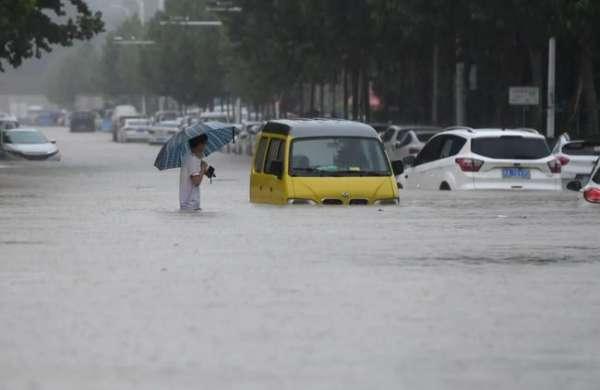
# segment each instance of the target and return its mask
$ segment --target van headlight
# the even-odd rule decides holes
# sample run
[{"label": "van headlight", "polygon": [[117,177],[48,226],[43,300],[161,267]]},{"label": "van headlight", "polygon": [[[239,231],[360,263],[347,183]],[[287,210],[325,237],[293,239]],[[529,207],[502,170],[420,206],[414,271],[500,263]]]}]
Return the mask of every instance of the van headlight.
[{"label": "van headlight", "polygon": [[317,205],[317,202],[314,201],[309,199],[289,199],[288,202],[289,205]]},{"label": "van headlight", "polygon": [[388,199],[381,199],[374,202],[374,205],[379,206],[388,206],[399,205],[399,198],[392,198]]}]

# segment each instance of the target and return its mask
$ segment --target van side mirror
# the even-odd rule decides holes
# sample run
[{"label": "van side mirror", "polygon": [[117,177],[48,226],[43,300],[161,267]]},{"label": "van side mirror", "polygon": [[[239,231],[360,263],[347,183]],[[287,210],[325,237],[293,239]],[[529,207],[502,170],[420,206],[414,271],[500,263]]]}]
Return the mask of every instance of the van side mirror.
[{"label": "van side mirror", "polygon": [[404,164],[404,166],[409,167],[410,167],[414,166],[416,161],[416,157],[411,155],[406,157],[402,160]]},{"label": "van side mirror", "polygon": [[572,181],[567,184],[567,189],[571,191],[580,192],[583,187],[580,181]]},{"label": "van side mirror", "polygon": [[270,173],[278,177],[278,179],[282,179],[283,175],[283,162],[281,161],[272,161],[270,164]]},{"label": "van side mirror", "polygon": [[404,172],[404,163],[401,161],[393,161],[392,164],[392,169],[395,176],[398,176],[403,174]]}]

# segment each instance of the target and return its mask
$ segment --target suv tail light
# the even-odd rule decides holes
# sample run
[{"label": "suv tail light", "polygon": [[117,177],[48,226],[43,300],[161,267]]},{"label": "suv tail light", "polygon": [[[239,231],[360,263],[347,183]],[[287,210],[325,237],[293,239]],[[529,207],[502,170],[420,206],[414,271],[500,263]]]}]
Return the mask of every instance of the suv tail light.
[{"label": "suv tail light", "polygon": [[568,157],[564,156],[559,156],[558,159],[559,163],[560,161],[561,166],[565,166],[569,164],[570,163],[570,159]]},{"label": "suv tail light", "polygon": [[455,161],[460,167],[463,172],[479,172],[484,163],[483,161],[475,159],[467,158],[457,158]]},{"label": "suv tail light", "polygon": [[548,161],[548,165],[550,170],[553,174],[560,174],[562,170],[562,166],[565,165],[560,162],[560,160],[553,160],[549,162]]},{"label": "suv tail light", "polygon": [[593,203],[600,203],[600,189],[596,188],[591,188],[593,189],[586,190],[584,193],[584,197],[588,202]]}]

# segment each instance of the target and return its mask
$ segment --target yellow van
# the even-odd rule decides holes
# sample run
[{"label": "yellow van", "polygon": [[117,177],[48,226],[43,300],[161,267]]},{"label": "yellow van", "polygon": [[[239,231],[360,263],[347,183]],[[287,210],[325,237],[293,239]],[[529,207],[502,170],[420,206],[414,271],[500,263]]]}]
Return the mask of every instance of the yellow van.
[{"label": "yellow van", "polygon": [[377,132],[368,125],[356,122],[337,120],[306,120],[278,120],[267,123],[259,134],[251,171],[250,190],[250,201],[256,203],[282,205],[289,204],[312,205],[398,205],[399,197],[395,174],[402,174],[401,162],[395,163],[394,172]]}]

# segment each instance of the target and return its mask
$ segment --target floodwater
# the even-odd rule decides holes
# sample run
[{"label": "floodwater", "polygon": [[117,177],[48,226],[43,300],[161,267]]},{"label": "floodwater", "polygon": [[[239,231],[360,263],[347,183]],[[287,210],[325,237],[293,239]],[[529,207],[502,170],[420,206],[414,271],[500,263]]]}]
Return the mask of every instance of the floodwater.
[{"label": "floodwater", "polygon": [[65,158],[59,163],[0,163],[0,390],[167,389],[600,389],[600,207],[584,204],[575,193],[466,193],[402,192],[401,207],[384,208],[267,207],[248,204],[248,158],[221,154],[210,157],[219,178],[203,188],[203,214],[184,214],[177,211],[178,172],[159,173],[151,166],[158,149],[147,145],[110,143],[108,134],[70,134],[64,129],[47,129],[50,138],[56,138]]}]

